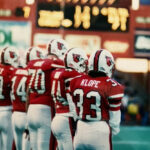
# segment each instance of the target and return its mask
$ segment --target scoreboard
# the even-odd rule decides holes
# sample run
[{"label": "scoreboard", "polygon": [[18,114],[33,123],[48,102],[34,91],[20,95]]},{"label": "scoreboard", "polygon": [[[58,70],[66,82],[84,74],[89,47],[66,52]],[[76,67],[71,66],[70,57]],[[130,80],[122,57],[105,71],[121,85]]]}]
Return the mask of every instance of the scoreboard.
[{"label": "scoreboard", "polygon": [[56,29],[60,28],[78,30],[102,31],[112,31],[127,32],[129,29],[129,9],[124,7],[117,7],[104,5],[103,7],[99,5],[91,5],[86,3],[85,2],[83,6],[81,3],[74,3],[76,4],[70,3],[64,3],[64,1],[60,2],[46,1],[41,1],[39,0],[37,4],[37,13],[36,24],[38,28],[52,28]]}]

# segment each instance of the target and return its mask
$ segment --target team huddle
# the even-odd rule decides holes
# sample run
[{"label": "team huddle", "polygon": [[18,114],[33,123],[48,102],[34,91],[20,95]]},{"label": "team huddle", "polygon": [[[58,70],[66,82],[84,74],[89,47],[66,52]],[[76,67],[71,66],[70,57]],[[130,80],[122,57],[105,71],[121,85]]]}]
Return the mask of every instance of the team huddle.
[{"label": "team huddle", "polygon": [[112,150],[112,144],[111,137],[119,132],[121,114],[120,112],[121,100],[124,94],[124,87],[112,78],[112,75],[114,71],[114,59],[112,55],[109,51],[102,49],[93,52],[88,58],[84,50],[80,48],[74,48],[68,49],[67,43],[62,39],[51,39],[47,45],[46,54],[38,47],[32,47],[26,50],[25,54],[24,63],[15,48],[9,47],[2,49],[0,56],[0,139],[0,150],[10,150],[14,149],[19,150]]}]

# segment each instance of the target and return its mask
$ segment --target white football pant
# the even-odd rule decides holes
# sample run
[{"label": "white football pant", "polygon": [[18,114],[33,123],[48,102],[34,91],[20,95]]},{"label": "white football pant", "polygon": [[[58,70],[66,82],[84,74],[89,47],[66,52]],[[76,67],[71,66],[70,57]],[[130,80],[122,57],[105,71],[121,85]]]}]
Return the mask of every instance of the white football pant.
[{"label": "white football pant", "polygon": [[13,137],[12,128],[12,110],[2,110],[4,111],[0,111],[0,142],[1,140],[0,150],[12,150]]},{"label": "white football pant", "polygon": [[76,133],[74,139],[74,149],[77,150],[110,150],[112,149],[111,138],[111,134],[109,125],[104,121],[94,122],[87,122],[81,121],[79,120],[77,124],[77,128]]},{"label": "white football pant", "polygon": [[49,150],[50,139],[51,133],[51,126],[50,128],[51,122],[51,108],[49,106],[45,105],[35,104],[30,104],[29,107],[27,115],[29,131],[30,135],[30,141],[32,150]]},{"label": "white football pant", "polygon": [[29,149],[25,149],[26,145],[25,147],[25,144],[23,148],[23,142],[27,139],[23,139],[26,137],[23,137],[23,134],[27,124],[27,116],[25,112],[14,111],[12,115],[12,121],[13,131],[14,137],[16,148],[18,150],[24,150],[22,149],[26,150],[30,150]]},{"label": "white football pant", "polygon": [[66,116],[64,116],[60,114],[56,114],[52,121],[51,127],[52,129],[52,131],[57,140],[58,144],[58,149],[61,150],[73,150],[72,135],[71,133],[70,118]]}]

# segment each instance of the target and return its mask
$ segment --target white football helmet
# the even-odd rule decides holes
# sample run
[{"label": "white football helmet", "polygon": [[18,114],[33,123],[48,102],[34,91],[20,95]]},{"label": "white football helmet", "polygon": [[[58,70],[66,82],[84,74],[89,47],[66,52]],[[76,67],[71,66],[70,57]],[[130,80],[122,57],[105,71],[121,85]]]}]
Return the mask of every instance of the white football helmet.
[{"label": "white football helmet", "polygon": [[3,64],[7,64],[11,65],[15,67],[19,66],[18,65],[19,54],[16,48],[12,47],[8,47],[4,48],[1,52],[1,63]]},{"label": "white football helmet", "polygon": [[31,48],[27,49],[26,56],[26,63],[27,65],[29,61],[37,59],[43,59],[44,57],[44,53],[43,55],[42,49],[41,49],[38,47],[29,47]]},{"label": "white football helmet", "polygon": [[51,55],[56,55],[59,59],[64,60],[64,56],[66,52],[68,49],[68,45],[65,40],[61,39],[52,39],[52,41],[51,39],[47,45],[47,47],[48,55],[53,54]]},{"label": "white football helmet", "polygon": [[107,76],[111,77],[112,76],[112,72],[114,68],[114,59],[112,55],[108,50],[102,49],[100,50],[98,50],[92,53],[89,59],[88,67],[88,71],[104,72]]},{"label": "white football helmet", "polygon": [[72,68],[79,72],[86,72],[87,70],[88,57],[87,56],[84,50],[80,48],[73,48],[71,49],[66,52],[64,60],[66,68]]}]

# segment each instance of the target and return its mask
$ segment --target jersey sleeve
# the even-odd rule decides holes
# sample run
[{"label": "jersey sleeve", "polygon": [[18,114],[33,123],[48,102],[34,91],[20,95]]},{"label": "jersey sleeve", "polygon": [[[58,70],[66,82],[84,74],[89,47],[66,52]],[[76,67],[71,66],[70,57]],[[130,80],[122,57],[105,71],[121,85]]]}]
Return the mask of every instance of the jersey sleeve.
[{"label": "jersey sleeve", "polygon": [[117,82],[111,79],[107,82],[110,82],[109,87],[110,90],[109,91],[108,100],[109,104],[109,108],[111,111],[115,111],[120,110],[121,102],[122,99],[124,95],[124,87]]},{"label": "jersey sleeve", "polygon": [[124,94],[124,87],[117,82],[111,79],[109,79],[110,85],[110,89],[108,98],[109,106],[109,124],[112,130],[112,134],[115,135],[119,133],[120,129],[121,113],[120,109],[121,103],[122,98]]},{"label": "jersey sleeve", "polygon": [[73,100],[72,94],[71,91],[71,87],[75,84],[73,83],[74,81],[73,82],[74,78],[69,78],[68,82],[67,80],[66,83],[66,97],[69,104],[70,113],[72,114],[75,121],[76,121],[78,117],[75,104]]},{"label": "jersey sleeve", "polygon": [[43,70],[47,70],[52,69],[52,70],[58,68],[64,68],[64,63],[60,60],[46,59],[45,58],[43,65],[42,66]]},{"label": "jersey sleeve", "polygon": [[64,66],[64,62],[62,60],[56,59],[58,60],[53,60],[52,64],[51,65],[52,68],[66,68]]},{"label": "jersey sleeve", "polygon": [[[72,80],[83,75],[82,74],[74,70],[70,70],[70,71],[68,70],[68,71],[67,70],[64,76],[67,76],[67,79],[65,80],[65,87],[66,87],[66,90],[69,93],[70,92],[70,83],[72,81],[73,82]],[[66,77],[65,78],[66,78]]]}]

